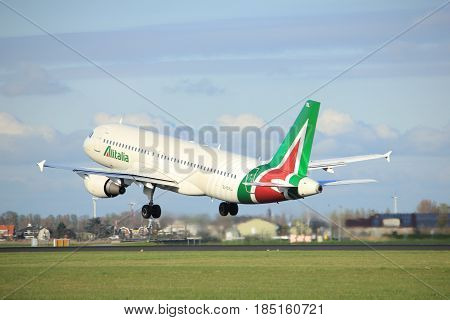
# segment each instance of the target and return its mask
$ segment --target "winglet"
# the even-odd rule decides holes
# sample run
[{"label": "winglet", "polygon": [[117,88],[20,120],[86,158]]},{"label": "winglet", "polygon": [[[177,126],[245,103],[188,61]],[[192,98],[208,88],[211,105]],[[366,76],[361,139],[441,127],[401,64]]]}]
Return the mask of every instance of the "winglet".
[{"label": "winglet", "polygon": [[38,168],[39,166],[40,172],[43,172],[46,160],[44,160],[38,163],[37,164]]},{"label": "winglet", "polygon": [[386,158],[387,162],[390,162],[391,161],[391,157],[392,151],[387,152],[384,156]]}]

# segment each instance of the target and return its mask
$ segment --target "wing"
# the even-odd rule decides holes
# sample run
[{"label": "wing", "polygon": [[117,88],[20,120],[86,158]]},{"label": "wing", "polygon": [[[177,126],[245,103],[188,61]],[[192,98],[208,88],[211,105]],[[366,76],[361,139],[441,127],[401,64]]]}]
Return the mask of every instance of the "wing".
[{"label": "wing", "polygon": [[72,167],[61,165],[48,163],[44,160],[37,164],[41,172],[43,172],[44,168],[49,168],[66,170],[71,171],[83,177],[90,174],[105,176],[111,179],[122,179],[130,181],[130,185],[132,182],[139,183],[149,183],[166,186],[174,187],[178,186],[178,182],[164,174],[157,171],[153,171],[149,173],[140,173],[133,171],[111,170],[106,169],[102,168],[80,168]]},{"label": "wing", "polygon": [[322,169],[333,174],[334,170],[332,170],[336,167],[346,166],[347,164],[352,163],[365,161],[385,158],[390,163],[390,158],[392,151],[390,151],[385,154],[375,154],[359,156],[348,157],[331,159],[311,161],[309,165],[309,170],[315,170]]},{"label": "wing", "polygon": [[373,183],[377,182],[376,180],[372,179],[354,179],[352,180],[332,180],[318,181],[319,184],[325,187],[332,186],[350,185],[355,184],[360,184]]}]

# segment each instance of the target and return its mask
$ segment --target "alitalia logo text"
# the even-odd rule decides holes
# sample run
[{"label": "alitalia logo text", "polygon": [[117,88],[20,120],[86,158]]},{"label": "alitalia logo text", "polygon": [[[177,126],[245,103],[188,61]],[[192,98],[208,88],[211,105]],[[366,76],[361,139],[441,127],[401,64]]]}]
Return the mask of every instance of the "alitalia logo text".
[{"label": "alitalia logo text", "polygon": [[117,160],[123,161],[125,162],[129,162],[129,158],[128,155],[122,152],[119,152],[111,148],[111,146],[109,146],[105,149],[104,156],[116,159]]}]

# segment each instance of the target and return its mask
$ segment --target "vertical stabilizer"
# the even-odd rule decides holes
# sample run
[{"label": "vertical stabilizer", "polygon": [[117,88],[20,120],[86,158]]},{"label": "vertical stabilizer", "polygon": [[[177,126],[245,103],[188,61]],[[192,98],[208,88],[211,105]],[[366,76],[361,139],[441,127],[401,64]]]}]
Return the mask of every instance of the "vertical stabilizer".
[{"label": "vertical stabilizer", "polygon": [[279,148],[271,160],[269,164],[271,168],[278,168],[284,171],[296,173],[301,176],[306,176],[310,159],[312,146],[320,107],[320,103],[312,100],[308,100],[293,124]]}]

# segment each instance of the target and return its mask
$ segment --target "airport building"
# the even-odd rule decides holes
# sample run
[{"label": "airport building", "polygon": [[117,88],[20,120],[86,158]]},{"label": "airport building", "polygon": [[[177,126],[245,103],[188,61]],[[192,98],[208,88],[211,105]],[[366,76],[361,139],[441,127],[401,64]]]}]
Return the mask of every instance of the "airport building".
[{"label": "airport building", "polygon": [[280,227],[276,224],[262,219],[257,218],[251,219],[245,222],[239,223],[236,227],[238,232],[241,237],[249,238],[253,237],[263,239],[269,239],[277,236],[278,228]]},{"label": "airport building", "polygon": [[367,218],[351,219],[347,219],[345,223],[346,227],[391,227],[414,228],[421,229],[443,227],[450,227],[450,214],[442,214],[428,213],[424,214],[414,213],[401,213],[395,214],[388,213],[384,214],[376,214],[372,215]]},{"label": "airport building", "polygon": [[0,239],[8,240],[12,240],[13,239],[15,230],[15,226],[13,225],[0,225]]},{"label": "airport building", "polygon": [[385,236],[406,236],[414,234],[430,235],[437,234],[446,234],[450,233],[450,214],[441,214],[429,213],[425,214],[413,213],[405,213],[391,214],[385,213],[387,214],[375,214],[365,218],[347,219],[345,222],[345,226],[354,236],[369,238],[381,238]]},{"label": "airport building", "polygon": [[30,224],[28,224],[26,228],[21,229],[16,232],[16,238],[21,239],[30,239],[37,238],[40,228],[37,226],[33,226]]}]

